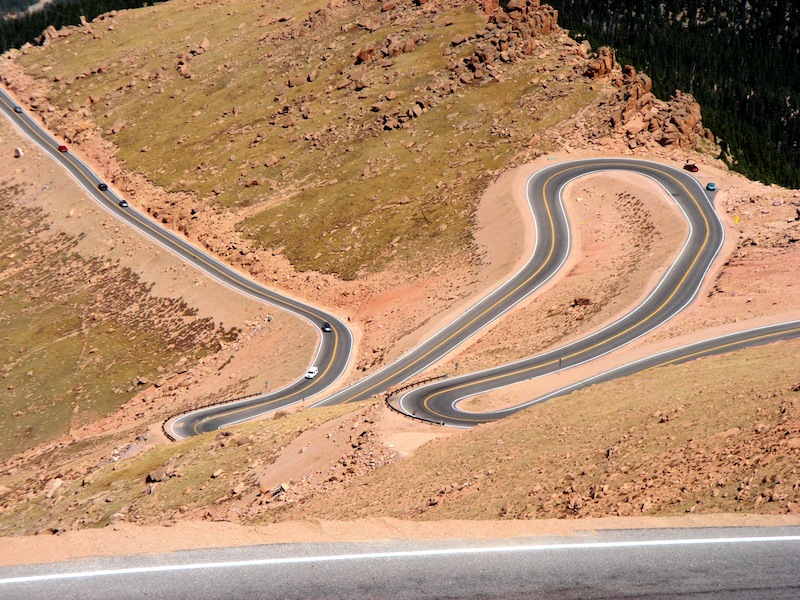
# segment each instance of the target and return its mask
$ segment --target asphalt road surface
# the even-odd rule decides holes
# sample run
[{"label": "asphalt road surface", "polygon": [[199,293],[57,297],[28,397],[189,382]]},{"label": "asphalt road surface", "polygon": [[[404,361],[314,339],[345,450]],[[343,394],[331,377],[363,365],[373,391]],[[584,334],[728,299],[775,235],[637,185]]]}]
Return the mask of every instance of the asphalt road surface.
[{"label": "asphalt road surface", "polygon": [[517,364],[515,369],[496,369],[472,374],[443,382],[437,382],[411,390],[392,402],[393,407],[407,415],[429,422],[457,427],[468,427],[500,419],[538,403],[571,393],[580,389],[652,368],[689,361],[700,357],[729,352],[740,349],[800,337],[800,321],[792,321],[734,333],[677,348],[632,362],[589,378],[553,391],[524,403],[502,410],[478,413],[461,410],[457,405],[463,400],[501,387],[559,371],[559,357],[570,355],[574,351],[573,347],[561,348]]},{"label": "asphalt road surface", "polygon": [[[336,316],[263,287],[242,274],[193,246],[183,238],[164,228],[131,206],[120,207],[121,198],[110,188],[106,190],[97,189],[101,181],[74,153],[58,151],[61,142],[57,141],[26,113],[15,111],[15,101],[0,88],[0,110],[19,130],[70,173],[79,185],[106,210],[133,228],[216,280],[243,294],[288,311],[304,319],[318,329],[320,341],[313,364],[320,371],[314,379],[300,378],[282,390],[249,399],[246,403],[239,403],[174,419],[166,431],[175,439],[217,429],[223,425],[245,420],[320,393],[336,382],[346,369],[352,350],[352,335],[347,326]],[[323,333],[322,326],[326,321],[331,325],[332,331]],[[217,416],[219,412],[224,412],[224,419]]]},{"label": "asphalt road surface", "polygon": [[8,600],[111,598],[126,599],[162,598],[199,600],[216,598],[308,600],[318,598],[392,600],[435,598],[485,599],[589,599],[593,598],[787,600],[800,598],[800,526],[768,529],[744,528],[636,530],[583,533],[568,537],[524,538],[471,541],[366,543],[362,544],[283,544],[230,549],[194,551],[157,556],[109,558],[0,569],[0,597]]},{"label": "asphalt road surface", "polygon": [[[601,171],[625,171],[650,177],[662,187],[668,201],[678,204],[689,224],[691,231],[678,257],[647,298],[629,313],[600,331],[561,348],[513,364],[434,384],[403,396],[399,406],[406,413],[423,419],[455,426],[468,426],[494,419],[567,391],[560,390],[511,410],[479,415],[459,411],[454,405],[461,398],[582,364],[632,342],[672,318],[693,300],[724,239],[723,228],[704,189],[691,175],[675,168],[643,160],[609,158],[577,160],[552,165],[534,174],[528,181],[527,194],[536,230],[536,245],[532,256],[520,271],[431,338],[371,376],[316,402],[315,407],[362,400],[401,384],[438,361],[546,283],[559,271],[571,249],[570,233],[560,194],[565,185],[578,177]],[[73,154],[58,152],[58,143],[25,113],[15,112],[13,100],[0,90],[0,107],[10,120],[74,177],[105,209],[209,275],[240,292],[285,309],[310,321],[319,329],[321,341],[313,363],[320,371],[314,379],[300,378],[283,389],[230,404],[215,406],[175,417],[166,424],[165,431],[175,440],[239,423],[324,393],[345,372],[352,350],[352,337],[346,325],[334,316],[260,286],[161,227],[131,207],[119,207],[120,198],[110,190],[98,190],[99,178]],[[781,330],[779,339],[798,336],[797,327]],[[743,333],[736,339],[739,346],[747,345],[752,339]],[[333,331],[322,333],[321,324],[328,321]],[[623,376],[625,369],[618,369],[604,376]],[[764,344],[765,337],[758,334],[751,342]],[[696,348],[689,353],[697,357],[704,352]],[[635,363],[629,369],[640,370],[643,363]]]},{"label": "asphalt road surface", "polygon": [[[644,335],[676,314],[693,299],[711,263],[717,254],[724,238],[723,228],[702,186],[686,172],[653,162],[630,159],[584,159],[556,164],[536,172],[527,183],[527,196],[536,227],[536,245],[533,255],[523,269],[495,291],[422,345],[372,376],[318,403],[322,405],[362,400],[401,383],[435,362],[539,288],[557,273],[570,252],[571,236],[561,197],[563,187],[576,178],[602,171],[622,171],[640,174],[652,178],[662,187],[669,198],[679,206],[690,225],[690,234],[680,254],[645,302],[618,321],[594,335],[581,340],[565,358],[567,366],[604,354]],[[498,372],[516,371],[518,364],[499,367]]]}]

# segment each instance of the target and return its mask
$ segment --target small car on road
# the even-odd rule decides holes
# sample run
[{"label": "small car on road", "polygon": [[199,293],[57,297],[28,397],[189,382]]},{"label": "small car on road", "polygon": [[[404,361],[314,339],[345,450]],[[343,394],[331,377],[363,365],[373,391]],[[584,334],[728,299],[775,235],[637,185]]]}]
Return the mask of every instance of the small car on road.
[{"label": "small car on road", "polygon": [[108,190],[108,188],[107,184],[103,183],[99,183],[97,187],[98,187],[99,190],[104,191]]},{"label": "small car on road", "polygon": [[318,372],[318,368],[315,366],[311,366],[305,375],[306,380],[307,379],[312,379],[316,376]]},{"label": "small car on road", "polygon": [[706,187],[707,190],[710,191],[716,191],[716,186],[714,182],[709,182]]},{"label": "small car on road", "polygon": [[324,322],[322,325],[322,331],[325,332],[330,332],[332,331],[332,327],[329,322]]},{"label": "small car on road", "polygon": [[697,172],[700,170],[699,169],[696,163],[687,162],[683,167],[686,170],[692,172]]},{"label": "small car on road", "polygon": [[125,200],[120,200],[118,204],[119,206],[123,208],[127,208],[129,205],[127,201]]},{"label": "small car on road", "polygon": [[68,149],[66,145],[59,145],[58,148],[59,152],[66,153],[68,152]]},{"label": "small car on road", "polygon": [[19,106],[14,106],[14,112],[19,114],[23,113],[23,109]]}]

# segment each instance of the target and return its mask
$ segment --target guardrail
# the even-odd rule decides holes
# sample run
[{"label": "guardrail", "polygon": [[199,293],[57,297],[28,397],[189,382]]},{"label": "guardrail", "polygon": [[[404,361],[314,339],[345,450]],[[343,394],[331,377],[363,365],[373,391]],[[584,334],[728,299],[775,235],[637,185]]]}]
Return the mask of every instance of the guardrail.
[{"label": "guardrail", "polygon": [[172,420],[193,412],[216,406],[255,398],[266,395],[266,392],[261,392],[230,399],[225,399],[212,402],[192,408],[171,416],[162,422],[162,430],[171,441],[180,441],[172,436],[166,429],[166,424]]},{"label": "guardrail", "polygon": [[408,389],[435,381],[445,379],[449,376],[446,372],[445,374],[409,383],[388,392],[384,395],[384,399],[388,407],[398,413],[409,418],[425,423],[434,424],[444,426],[444,422],[435,421],[410,414],[393,405],[391,401],[392,398],[399,393]]},{"label": "guardrail", "polygon": [[407,389],[428,383],[434,381],[448,378],[448,375],[446,372],[445,374],[428,378],[426,379],[416,381],[406,384],[388,392],[385,395],[387,399]]}]

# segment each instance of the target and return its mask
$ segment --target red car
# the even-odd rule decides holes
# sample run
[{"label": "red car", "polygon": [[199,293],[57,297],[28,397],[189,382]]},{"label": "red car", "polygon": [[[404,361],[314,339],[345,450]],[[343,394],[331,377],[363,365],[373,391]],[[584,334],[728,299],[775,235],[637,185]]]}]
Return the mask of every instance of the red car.
[{"label": "red car", "polygon": [[69,152],[67,146],[63,145],[59,145],[58,148],[59,151],[63,153]]},{"label": "red car", "polygon": [[686,170],[692,172],[698,172],[699,170],[698,166],[694,163],[688,163],[688,162],[682,167]]}]

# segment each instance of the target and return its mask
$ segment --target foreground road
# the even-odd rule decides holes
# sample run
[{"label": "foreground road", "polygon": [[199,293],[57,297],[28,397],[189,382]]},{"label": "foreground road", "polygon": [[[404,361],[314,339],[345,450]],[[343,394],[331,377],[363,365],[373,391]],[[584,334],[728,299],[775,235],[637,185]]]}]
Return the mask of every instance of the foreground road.
[{"label": "foreground road", "polygon": [[[320,373],[312,380],[302,378],[280,391],[250,399],[246,405],[225,406],[225,424],[241,421],[320,393],[336,382],[346,369],[352,349],[352,336],[347,326],[335,316],[266,288],[198,249],[179,236],[160,226],[148,217],[129,206],[120,206],[121,199],[111,189],[101,190],[97,187],[102,181],[73,153],[59,151],[60,142],[56,141],[34,120],[24,112],[16,112],[14,100],[0,88],[0,111],[25,135],[65,169],[86,192],[108,212],[211,277],[238,292],[288,311],[304,319],[316,327],[320,335],[320,341],[313,364]],[[223,423],[213,421],[216,411],[196,412],[190,417],[175,419],[170,425],[168,433],[176,439],[220,428]],[[322,326],[326,321],[331,325],[332,331],[323,333]]]},{"label": "foreground road", "polygon": [[800,598],[800,527],[605,531],[568,537],[483,540],[477,544],[463,541],[377,544],[285,544],[234,549],[185,552],[160,556],[99,559],[49,565],[0,569],[0,597],[10,600],[110,598],[121,599],[165,598],[199,600],[217,598],[273,598],[305,600],[314,598],[385,599],[462,598],[543,599],[637,598],[642,599],[697,598],[786,600]]}]

